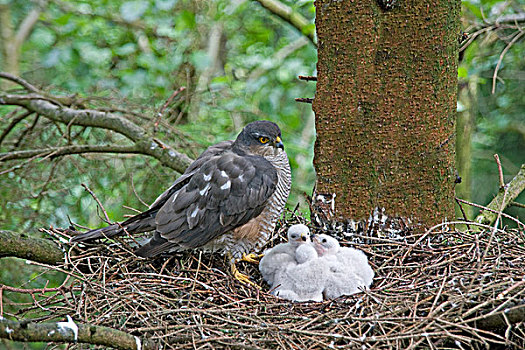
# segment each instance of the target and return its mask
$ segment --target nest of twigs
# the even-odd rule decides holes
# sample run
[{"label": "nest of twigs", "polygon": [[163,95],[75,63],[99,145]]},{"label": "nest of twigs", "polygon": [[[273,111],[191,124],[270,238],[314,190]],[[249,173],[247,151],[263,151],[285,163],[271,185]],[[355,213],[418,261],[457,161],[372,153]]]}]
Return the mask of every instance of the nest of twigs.
[{"label": "nest of twigs", "polygon": [[[68,291],[40,301],[40,306],[51,310],[55,320],[70,315],[77,321],[116,328],[154,341],[164,348],[174,349],[207,347],[260,349],[273,348],[309,349],[318,348],[406,349],[413,348],[454,348],[473,349],[490,347],[525,348],[525,327],[522,321],[524,308],[525,234],[517,230],[491,230],[459,232],[445,224],[419,233],[409,228],[394,235],[367,228],[359,233],[345,231],[345,224],[334,229],[325,227],[325,233],[337,235],[343,245],[351,245],[366,252],[376,276],[370,290],[355,295],[322,302],[294,303],[272,296],[254,264],[244,263],[239,265],[241,271],[249,275],[262,289],[246,286],[233,279],[228,271],[228,265],[220,255],[193,252],[150,260],[138,258],[132,254],[135,241],[129,237],[88,246],[84,250],[70,249],[66,269],[78,277],[69,287]],[[291,219],[281,223],[268,247],[283,241],[288,225],[304,220],[293,215]],[[50,232],[56,237],[63,234],[55,230]]]}]

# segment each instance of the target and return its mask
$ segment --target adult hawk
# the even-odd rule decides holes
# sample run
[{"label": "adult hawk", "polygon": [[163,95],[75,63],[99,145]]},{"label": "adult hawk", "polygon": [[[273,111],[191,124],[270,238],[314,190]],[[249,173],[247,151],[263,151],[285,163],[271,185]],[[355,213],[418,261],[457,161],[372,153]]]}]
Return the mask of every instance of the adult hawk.
[{"label": "adult hawk", "polygon": [[175,182],[172,186],[159,196],[147,211],[134,216],[123,222],[86,232],[72,238],[71,242],[82,242],[99,238],[110,237],[127,232],[131,234],[149,231],[155,231],[150,241],[136,250],[136,254],[143,257],[151,257],[164,253],[198,248],[207,251],[219,251],[230,256],[233,275],[241,281],[249,282],[248,278],[236,270],[234,262],[254,249],[259,249],[268,239],[274,228],[287,200],[291,185],[291,173],[288,158],[281,140],[281,131],[275,123],[268,121],[257,121],[246,125],[235,141],[225,141],[211,146],[199,156]]}]

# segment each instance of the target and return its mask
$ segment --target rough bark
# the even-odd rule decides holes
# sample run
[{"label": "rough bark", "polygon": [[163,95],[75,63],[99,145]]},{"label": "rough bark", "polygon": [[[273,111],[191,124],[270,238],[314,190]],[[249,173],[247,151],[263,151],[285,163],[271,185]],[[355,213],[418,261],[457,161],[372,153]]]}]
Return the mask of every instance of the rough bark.
[{"label": "rough bark", "polygon": [[437,2],[429,1],[397,1],[393,9],[385,10],[373,0],[357,1],[345,0],[337,2],[318,0],[316,20],[318,40],[318,78],[316,96],[313,107],[316,117],[317,138],[314,150],[314,165],[318,176],[316,185],[317,193],[336,193],[336,215],[346,218],[360,219],[368,215],[376,207],[384,207],[388,213],[413,218],[428,226],[454,216],[454,132],[456,112],[458,45],[460,2],[455,0]]},{"label": "rough bark", "polygon": [[[4,318],[0,318],[0,338],[3,338],[16,341],[33,342],[83,343],[106,346],[117,349],[128,350],[137,350],[158,349],[159,347],[152,341],[147,339],[145,340],[127,333],[111,328],[101,326],[86,324],[76,324],[72,321],[59,323],[55,322],[40,323],[32,322],[26,320],[19,322],[8,320]],[[75,326],[79,328],[75,334]]]},{"label": "rough bark", "polygon": [[31,237],[24,234],[20,234],[9,231],[0,230],[0,257],[16,257],[52,265],[57,265],[64,262],[64,253],[55,243],[50,240]]}]

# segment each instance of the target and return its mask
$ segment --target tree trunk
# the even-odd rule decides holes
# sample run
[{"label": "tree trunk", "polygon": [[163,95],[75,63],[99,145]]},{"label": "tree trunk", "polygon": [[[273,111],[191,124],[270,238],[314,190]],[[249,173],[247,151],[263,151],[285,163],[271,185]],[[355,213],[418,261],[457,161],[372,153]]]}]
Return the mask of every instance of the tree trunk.
[{"label": "tree trunk", "polygon": [[411,217],[428,226],[454,217],[454,136],[455,132],[460,1],[453,0],[437,2],[427,0],[423,1],[334,1],[316,0],[316,23],[318,38],[318,78],[316,95],[313,106],[316,117],[316,136],[314,165],[317,173],[316,194],[336,194],[335,207],[337,217],[359,219],[367,217],[375,207],[384,207],[389,214]]}]

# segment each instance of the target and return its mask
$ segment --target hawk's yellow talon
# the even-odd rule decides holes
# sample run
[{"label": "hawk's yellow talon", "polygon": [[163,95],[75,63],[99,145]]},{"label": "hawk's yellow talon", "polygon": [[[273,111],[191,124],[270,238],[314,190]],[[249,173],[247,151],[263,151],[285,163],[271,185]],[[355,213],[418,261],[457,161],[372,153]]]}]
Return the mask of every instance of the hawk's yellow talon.
[{"label": "hawk's yellow talon", "polygon": [[240,282],[244,284],[250,285],[256,287],[257,289],[261,289],[261,287],[255,283],[250,280],[249,276],[246,275],[240,272],[239,271],[236,266],[234,261],[231,265],[231,272],[234,278]]},{"label": "hawk's yellow talon", "polygon": [[265,255],[263,254],[258,255],[253,253],[247,254],[243,253],[242,258],[237,260],[238,261],[244,261],[249,262],[255,264],[259,264],[259,259],[260,259]]}]

